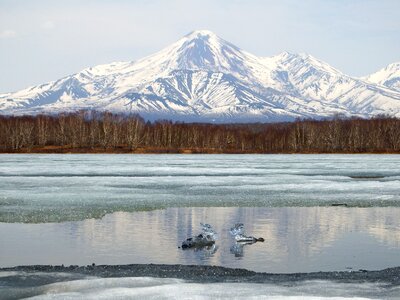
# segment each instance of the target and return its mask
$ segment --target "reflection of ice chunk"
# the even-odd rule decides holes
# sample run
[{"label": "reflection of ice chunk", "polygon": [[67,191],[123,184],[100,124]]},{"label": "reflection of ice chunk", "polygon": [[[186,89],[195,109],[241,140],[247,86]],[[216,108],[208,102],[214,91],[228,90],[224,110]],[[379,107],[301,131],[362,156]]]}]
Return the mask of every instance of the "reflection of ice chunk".
[{"label": "reflection of ice chunk", "polygon": [[256,238],[252,236],[246,236],[244,232],[244,225],[241,223],[236,223],[235,226],[230,229],[231,236],[232,234],[237,242],[243,242],[250,243],[254,243],[258,241],[262,242],[265,240],[262,238]]},{"label": "reflection of ice chunk", "polygon": [[235,243],[235,244],[230,247],[230,253],[234,254],[235,257],[239,258],[244,257],[244,248],[246,245],[250,245],[256,242],[253,241],[253,240],[249,242],[244,241],[236,242]]},{"label": "reflection of ice chunk", "polygon": [[243,257],[244,255],[244,245],[247,243],[236,243],[230,247],[230,253],[234,254],[236,258],[237,257]]},{"label": "reflection of ice chunk", "polygon": [[204,257],[211,257],[217,252],[218,248],[218,247],[215,243],[209,246],[201,247],[194,248],[194,251],[202,251],[202,252],[204,255]]},{"label": "reflection of ice chunk", "polygon": [[215,240],[217,236],[216,232],[213,230],[211,225],[207,224],[200,223],[200,224],[202,228],[202,233],[201,233],[196,236],[188,238],[184,241],[182,243],[182,249],[195,248],[200,248],[207,247],[211,246],[215,244]]}]

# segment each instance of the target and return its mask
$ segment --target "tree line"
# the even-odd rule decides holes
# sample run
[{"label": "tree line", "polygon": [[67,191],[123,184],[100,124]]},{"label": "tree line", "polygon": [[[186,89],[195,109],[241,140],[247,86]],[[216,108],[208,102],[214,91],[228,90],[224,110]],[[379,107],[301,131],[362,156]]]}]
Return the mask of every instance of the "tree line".
[{"label": "tree line", "polygon": [[135,153],[321,153],[400,153],[400,119],[384,116],[367,119],[356,118],[346,119],[338,117],[328,120],[298,120],[294,122],[276,123],[234,124],[183,123],[167,121],[147,122],[138,115],[115,114],[108,112],[81,111],[74,113],[64,113],[56,115],[12,116],[0,116],[0,152],[50,152]]}]

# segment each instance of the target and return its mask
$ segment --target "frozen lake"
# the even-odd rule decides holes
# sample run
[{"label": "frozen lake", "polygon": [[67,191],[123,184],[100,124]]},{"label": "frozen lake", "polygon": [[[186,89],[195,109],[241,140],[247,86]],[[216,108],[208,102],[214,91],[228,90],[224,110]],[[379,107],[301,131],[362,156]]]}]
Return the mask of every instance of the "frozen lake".
[{"label": "frozen lake", "polygon": [[329,206],[336,203],[345,203],[349,206],[366,207],[400,206],[400,155],[93,155],[0,155],[0,222],[57,222],[101,217],[107,213],[122,211],[130,212],[171,207],[235,207],[239,206],[248,207]]},{"label": "frozen lake", "polygon": [[[41,298],[98,298],[118,295],[122,298],[194,296],[201,298],[213,297],[230,298],[234,295],[283,299],[287,297],[348,297],[397,298],[399,286],[396,282],[386,283],[390,275],[360,284],[358,269],[377,270],[400,265],[400,156],[396,155],[34,155],[0,155],[0,268],[21,265],[85,265],[94,263],[98,265],[161,264],[175,265],[177,278],[161,279],[142,277],[104,278],[102,274],[54,273],[18,271],[0,271],[0,289],[8,300],[37,295]],[[271,273],[282,273],[327,271],[328,275],[321,274],[318,280],[307,275],[298,282],[275,281],[263,283],[249,282],[232,283],[227,279],[215,284],[189,281],[179,271],[179,265],[213,265]],[[197,250],[184,250],[177,248],[185,238],[199,233],[199,222],[211,223],[219,235],[214,247]],[[265,238],[265,242],[242,246],[235,243],[227,230],[237,222],[244,223],[247,234]],[[337,270],[358,275],[352,280],[335,280]]]}]

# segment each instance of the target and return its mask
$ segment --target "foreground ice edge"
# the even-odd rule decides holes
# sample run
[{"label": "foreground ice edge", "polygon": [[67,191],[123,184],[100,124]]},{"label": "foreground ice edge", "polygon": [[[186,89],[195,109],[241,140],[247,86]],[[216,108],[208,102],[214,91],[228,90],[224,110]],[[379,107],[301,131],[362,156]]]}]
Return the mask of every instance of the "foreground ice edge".
[{"label": "foreground ice edge", "polygon": [[[258,273],[241,269],[234,269],[212,266],[156,265],[111,265],[106,266],[67,267],[57,266],[25,266],[0,269],[0,278],[3,294],[9,296],[5,299],[17,299],[21,297],[32,297],[36,296],[40,299],[67,298],[104,299],[108,297],[161,297],[172,298],[181,297],[185,298],[192,297],[202,298],[213,297],[225,298],[262,297],[270,299],[293,298],[300,297],[310,299],[317,299],[329,297],[348,298],[346,297],[398,299],[400,292],[400,267],[376,271],[299,273],[295,274],[276,274]],[[23,288],[18,288],[18,281],[23,277]]]}]

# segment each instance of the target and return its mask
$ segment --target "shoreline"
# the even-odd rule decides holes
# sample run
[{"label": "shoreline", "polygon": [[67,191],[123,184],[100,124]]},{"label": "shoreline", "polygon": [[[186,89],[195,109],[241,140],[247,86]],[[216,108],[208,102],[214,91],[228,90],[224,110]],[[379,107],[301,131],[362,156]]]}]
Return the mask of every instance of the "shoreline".
[{"label": "shoreline", "polygon": [[185,154],[189,155],[193,154],[204,155],[217,155],[215,154],[224,155],[369,155],[373,154],[380,155],[399,155],[400,152],[381,151],[373,152],[268,152],[246,151],[219,151],[211,149],[155,149],[151,148],[134,150],[134,151],[127,149],[99,149],[77,148],[49,147],[43,147],[45,148],[27,149],[22,149],[18,151],[0,151],[0,155],[5,154],[149,154],[153,155],[160,154]]},{"label": "shoreline", "polygon": [[[219,266],[197,265],[191,265],[143,264],[110,265],[93,265],[82,266],[74,265],[69,266],[59,265],[38,265],[20,266],[5,268],[0,268],[0,272],[20,272],[33,273],[37,272],[50,274],[55,273],[65,273],[106,278],[119,277],[141,277],[170,278],[183,279],[201,283],[224,282],[270,283],[291,282],[292,283],[309,280],[327,280],[350,283],[367,282],[385,282],[391,285],[400,285],[400,266],[378,270],[337,271],[325,272],[297,273],[273,273],[257,272],[245,269],[230,268]],[[10,275],[8,280],[12,280],[15,276]]]}]

